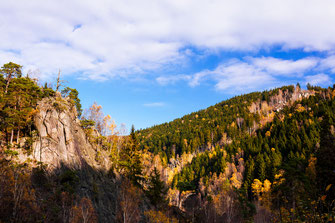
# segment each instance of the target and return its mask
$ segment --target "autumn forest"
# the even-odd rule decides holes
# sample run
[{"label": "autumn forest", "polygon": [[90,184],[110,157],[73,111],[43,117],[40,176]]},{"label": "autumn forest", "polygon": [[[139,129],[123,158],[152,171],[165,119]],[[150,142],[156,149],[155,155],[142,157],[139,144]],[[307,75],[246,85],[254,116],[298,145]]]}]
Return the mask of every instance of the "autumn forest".
[{"label": "autumn forest", "polygon": [[153,222],[334,222],[335,211],[335,85],[327,87],[291,85],[260,92],[255,92],[233,97],[202,110],[194,112],[169,122],[142,129],[132,127],[129,134],[124,126],[117,126],[111,116],[104,113],[102,105],[95,103],[88,108],[81,107],[80,92],[65,83],[61,74],[52,83],[44,83],[23,73],[21,65],[10,62],[2,65],[0,72],[0,222]]}]

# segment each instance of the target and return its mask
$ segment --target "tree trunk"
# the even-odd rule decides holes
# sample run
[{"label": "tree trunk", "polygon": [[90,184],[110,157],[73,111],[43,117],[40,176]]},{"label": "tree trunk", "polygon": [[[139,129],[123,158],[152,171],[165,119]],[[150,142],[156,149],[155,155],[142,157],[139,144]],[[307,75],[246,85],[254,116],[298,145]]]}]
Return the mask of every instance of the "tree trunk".
[{"label": "tree trunk", "polygon": [[18,126],[17,139],[17,145],[19,143],[20,129]]},{"label": "tree trunk", "polygon": [[10,81],[10,80],[11,79],[7,80],[5,91],[5,94],[7,94],[8,89]]},{"label": "tree trunk", "polygon": [[12,129],[11,133],[10,144],[14,143],[13,142],[14,130]]}]

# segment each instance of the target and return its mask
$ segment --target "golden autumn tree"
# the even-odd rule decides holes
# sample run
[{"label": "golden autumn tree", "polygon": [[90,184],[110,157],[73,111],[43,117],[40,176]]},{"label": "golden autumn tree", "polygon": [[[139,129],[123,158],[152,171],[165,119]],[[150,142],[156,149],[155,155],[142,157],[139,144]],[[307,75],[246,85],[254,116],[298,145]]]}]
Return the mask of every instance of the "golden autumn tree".
[{"label": "golden autumn tree", "polygon": [[251,186],[252,191],[254,195],[258,198],[259,198],[260,194],[262,191],[262,182],[260,180],[256,179],[255,178]]},{"label": "golden autumn tree", "polygon": [[104,115],[102,110],[102,106],[97,104],[95,101],[92,106],[87,110],[85,110],[84,114],[83,119],[90,120],[94,121],[94,125],[97,131],[101,134],[102,134],[103,127],[103,123]]},{"label": "golden autumn tree", "polygon": [[270,211],[271,201],[271,185],[272,185],[270,181],[266,179],[265,181],[264,179],[262,190],[262,205],[269,209]]},{"label": "golden autumn tree", "polygon": [[102,123],[102,135],[106,136],[110,136],[115,134],[116,132],[115,133],[116,128],[116,125],[114,120],[112,120],[110,115],[107,115],[103,118]]}]

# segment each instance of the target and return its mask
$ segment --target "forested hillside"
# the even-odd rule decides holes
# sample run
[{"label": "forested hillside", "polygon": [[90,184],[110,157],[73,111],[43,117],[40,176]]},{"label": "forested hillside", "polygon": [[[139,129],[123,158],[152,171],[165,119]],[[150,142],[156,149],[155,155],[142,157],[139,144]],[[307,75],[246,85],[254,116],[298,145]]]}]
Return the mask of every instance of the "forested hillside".
[{"label": "forested hillside", "polygon": [[293,97],[294,90],[294,86],[288,86],[268,91],[251,93],[246,95],[237,96],[200,111],[192,113],[176,120],[139,131],[142,147],[147,148],[152,152],[168,159],[184,153],[191,153],[201,148],[209,148],[213,145],[218,143],[223,144],[228,142],[233,138],[243,137],[244,132],[248,131],[250,134],[259,128],[262,121],[269,117],[270,113],[286,104],[291,102],[290,99],[304,93],[298,90]]},{"label": "forested hillside", "polygon": [[[324,221],[323,217],[331,219],[334,209],[334,189],[332,185],[335,181],[334,168],[335,157],[334,152],[334,123],[335,113],[334,88],[324,89],[308,85],[308,90],[302,90],[298,87],[290,86],[264,92],[238,96],[201,111],[190,114],[174,121],[143,130],[138,132],[142,142],[142,146],[160,155],[163,160],[167,157],[172,161],[183,153],[194,153],[193,159],[174,175],[171,185],[171,191],[176,190],[182,192],[200,194],[200,198],[195,199],[198,204],[197,213],[205,212],[198,216],[200,220],[212,203],[216,211],[225,206],[225,211],[215,214],[231,220],[251,216],[257,213],[256,217],[274,221],[289,221],[294,220],[308,221],[312,218],[314,222]],[[243,209],[245,213],[229,213],[229,206],[235,210],[239,208]],[[230,204],[225,203],[228,198],[232,199]],[[224,189],[220,188],[224,184]]]},{"label": "forested hillside", "polygon": [[22,74],[20,64],[6,63],[0,71],[0,222],[333,222],[335,212],[335,126],[335,87],[324,88],[308,85],[305,91],[299,86],[287,86],[267,91],[237,96],[200,111],[195,112],[171,122],[136,131],[133,126],[127,137],[123,129],[117,127],[109,115],[104,114],[101,106],[96,103],[82,113],[78,90],[61,85],[62,81],[58,76],[53,89],[49,84],[40,85],[37,80]]}]

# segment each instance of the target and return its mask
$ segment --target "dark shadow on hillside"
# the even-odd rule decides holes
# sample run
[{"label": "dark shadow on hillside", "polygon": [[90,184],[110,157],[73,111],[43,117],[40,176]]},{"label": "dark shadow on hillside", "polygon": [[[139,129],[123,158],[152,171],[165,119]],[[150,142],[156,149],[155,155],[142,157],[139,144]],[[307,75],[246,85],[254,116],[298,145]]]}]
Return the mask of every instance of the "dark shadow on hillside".
[{"label": "dark shadow on hillside", "polygon": [[[55,169],[51,172],[46,171],[43,167],[33,169],[31,177],[33,185],[35,189],[38,202],[42,212],[46,216],[44,222],[68,222],[73,216],[73,209],[79,209],[79,212],[84,209],[88,212],[94,212],[99,223],[100,222],[115,222],[115,218],[117,205],[116,203],[117,199],[118,184],[113,173],[95,169],[85,163],[84,163],[80,169],[76,169],[68,166],[62,163],[60,168]],[[89,204],[82,208],[82,204],[83,199],[87,202],[91,203],[93,210],[89,208]]]}]

